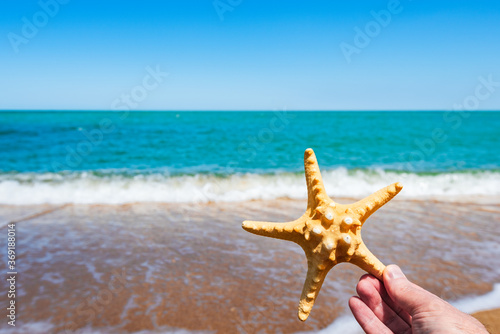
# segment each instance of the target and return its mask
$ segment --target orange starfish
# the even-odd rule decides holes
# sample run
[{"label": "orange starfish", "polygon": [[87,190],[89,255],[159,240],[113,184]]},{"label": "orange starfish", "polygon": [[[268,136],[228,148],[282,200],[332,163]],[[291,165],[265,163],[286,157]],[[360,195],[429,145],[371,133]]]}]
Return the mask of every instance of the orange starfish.
[{"label": "orange starfish", "polygon": [[244,221],[242,227],[249,232],[264,236],[293,241],[302,247],[305,252],[308,262],[308,270],[298,309],[298,316],[301,321],[305,321],[309,315],[326,276],[330,269],[340,262],[350,262],[381,279],[385,267],[368,249],[361,239],[361,228],[367,218],[396,195],[403,187],[400,183],[395,183],[378,191],[364,199],[349,205],[344,205],[334,202],[326,193],[315,154],[312,149],[306,149],[304,157],[305,173],[308,192],[308,202],[307,209],[303,216],[293,222],[280,223]]}]

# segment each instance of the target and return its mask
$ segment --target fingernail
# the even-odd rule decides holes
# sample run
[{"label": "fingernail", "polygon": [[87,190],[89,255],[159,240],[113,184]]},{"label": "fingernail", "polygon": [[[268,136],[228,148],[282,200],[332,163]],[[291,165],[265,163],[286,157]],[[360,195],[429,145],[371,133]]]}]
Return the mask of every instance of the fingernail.
[{"label": "fingernail", "polygon": [[387,267],[390,280],[391,279],[393,279],[406,278],[406,277],[401,270],[398,265],[391,265]]}]

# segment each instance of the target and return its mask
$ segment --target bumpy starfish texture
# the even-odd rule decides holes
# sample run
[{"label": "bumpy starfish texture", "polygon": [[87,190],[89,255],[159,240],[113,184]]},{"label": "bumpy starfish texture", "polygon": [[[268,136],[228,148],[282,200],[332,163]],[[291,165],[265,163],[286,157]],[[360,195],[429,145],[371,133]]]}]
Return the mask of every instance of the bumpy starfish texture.
[{"label": "bumpy starfish texture", "polygon": [[350,262],[381,279],[385,267],[368,249],[361,239],[361,228],[368,217],[395,196],[402,188],[401,183],[395,183],[378,191],[362,200],[349,205],[344,205],[334,202],[326,193],[315,154],[312,149],[306,149],[304,157],[305,173],[308,192],[308,200],[307,209],[303,216],[293,222],[280,223],[244,221],[242,227],[249,232],[259,235],[292,241],[301,246],[305,252],[308,261],[308,270],[298,309],[298,316],[301,321],[305,321],[308,317],[327,274],[336,264],[343,262]]}]

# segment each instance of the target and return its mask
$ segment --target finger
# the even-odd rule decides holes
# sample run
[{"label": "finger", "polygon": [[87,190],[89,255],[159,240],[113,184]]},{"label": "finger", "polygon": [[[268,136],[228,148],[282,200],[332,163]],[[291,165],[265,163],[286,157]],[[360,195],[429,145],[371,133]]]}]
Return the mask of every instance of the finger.
[{"label": "finger", "polygon": [[356,320],[367,334],[393,334],[393,332],[387,328],[365,303],[361,299],[357,297],[351,297],[349,301],[349,306]]},{"label": "finger", "polygon": [[441,304],[440,298],[409,281],[398,266],[389,264],[383,274],[384,286],[390,298],[403,309],[411,315],[417,314],[420,310],[437,303]]},{"label": "finger", "polygon": [[396,333],[404,333],[410,331],[411,329],[408,323],[403,319],[390,307],[383,300],[381,294],[377,290],[369,277],[366,277],[361,279],[356,288],[358,294],[361,300],[370,308],[377,318],[381,320],[390,330]]},{"label": "finger", "polygon": [[401,318],[411,327],[411,316],[391,299],[388,294],[386,289],[382,282],[374,276],[369,274],[364,274],[360,279],[360,283],[362,279],[365,280],[371,284],[375,288],[382,298],[383,301]]}]

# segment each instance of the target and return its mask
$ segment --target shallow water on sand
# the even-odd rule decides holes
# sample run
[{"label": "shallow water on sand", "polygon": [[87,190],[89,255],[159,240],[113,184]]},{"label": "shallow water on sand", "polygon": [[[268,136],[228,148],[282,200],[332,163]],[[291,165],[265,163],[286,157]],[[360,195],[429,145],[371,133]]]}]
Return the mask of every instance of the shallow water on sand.
[{"label": "shallow water on sand", "polygon": [[[309,319],[304,324],[297,320],[296,311],[306,271],[306,259],[300,247],[289,242],[255,236],[242,230],[241,223],[244,219],[286,221],[300,217],[305,206],[304,200],[277,200],[270,202],[257,201],[234,203],[198,204],[136,204],[116,206],[94,205],[71,205],[47,212],[47,206],[14,207],[0,206],[0,216],[5,222],[43,212],[47,213],[17,223],[18,271],[18,333],[32,332],[81,333],[86,329],[93,333],[103,332],[152,333],[163,330],[179,333],[183,330],[222,333],[253,333],[260,332],[287,333],[318,330],[326,327],[340,316],[348,313],[347,300],[355,291],[356,282],[364,272],[349,264],[340,264],[330,271]],[[393,200],[369,219],[363,228],[363,239],[372,252],[386,264],[398,263],[410,279],[447,300],[453,300],[486,293],[500,280],[500,206],[496,199],[484,203]],[[0,294],[0,305],[6,305],[6,295]],[[5,249],[6,238],[0,238],[0,248]],[[1,261],[0,270],[6,272],[5,261]],[[8,286],[3,280],[0,287],[5,292]],[[3,321],[0,330],[10,330]],[[341,204],[354,201],[338,199]]]}]

